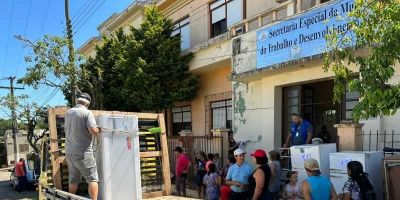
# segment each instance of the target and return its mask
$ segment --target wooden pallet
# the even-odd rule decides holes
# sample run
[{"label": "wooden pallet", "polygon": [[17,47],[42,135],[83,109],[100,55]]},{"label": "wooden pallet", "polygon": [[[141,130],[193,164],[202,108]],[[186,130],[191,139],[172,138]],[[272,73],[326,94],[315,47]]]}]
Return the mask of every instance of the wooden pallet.
[{"label": "wooden pallet", "polygon": [[[162,176],[163,186],[160,191],[144,192],[143,195],[143,199],[165,196],[169,196],[171,189],[171,182],[169,160],[166,132],[165,129],[165,123],[163,114],[141,113],[128,112],[110,111],[105,111],[93,110],[92,113],[96,116],[103,114],[126,115],[134,115],[138,116],[139,121],[150,120],[158,121],[158,125],[161,129],[160,139],[161,146],[159,151],[152,151],[151,149],[147,148],[145,152],[140,152],[141,162],[144,165],[142,175],[142,180],[147,178],[156,177],[158,173],[152,173],[154,169],[148,166],[159,164],[162,171]],[[50,146],[52,173],[53,183],[56,189],[62,190],[63,182],[65,183],[65,171],[61,168],[66,165],[66,160],[64,154],[64,138],[57,134],[58,133],[57,129],[61,131],[62,129],[58,123],[57,127],[57,121],[64,117],[67,110],[67,108],[52,108],[48,110],[48,119],[50,136]],[[148,140],[152,140],[151,136]],[[151,144],[151,141],[147,141]]]}]

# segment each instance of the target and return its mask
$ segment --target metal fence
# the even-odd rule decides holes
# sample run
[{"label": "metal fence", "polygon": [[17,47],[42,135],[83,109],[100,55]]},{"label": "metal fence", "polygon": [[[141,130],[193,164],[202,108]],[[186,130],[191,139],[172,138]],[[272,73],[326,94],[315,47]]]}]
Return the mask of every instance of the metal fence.
[{"label": "metal fence", "polygon": [[206,153],[219,154],[220,160],[219,166],[222,166],[222,162],[227,159],[227,152],[224,152],[223,145],[224,140],[222,136],[210,136],[191,136],[169,137],[168,140],[168,144],[171,170],[174,175],[175,172],[176,157],[174,153],[174,149],[178,146],[180,146],[183,148],[184,152],[189,158],[192,164],[188,173],[188,178],[187,185],[192,188],[196,187],[195,186],[195,170],[194,161],[198,153],[202,151]]},{"label": "metal fence", "polygon": [[361,138],[362,144],[361,142],[361,147],[363,151],[384,151],[386,155],[387,154],[393,154],[400,153],[400,131],[392,130],[390,131],[386,130],[382,131],[378,130],[363,130],[363,132],[359,135]]}]

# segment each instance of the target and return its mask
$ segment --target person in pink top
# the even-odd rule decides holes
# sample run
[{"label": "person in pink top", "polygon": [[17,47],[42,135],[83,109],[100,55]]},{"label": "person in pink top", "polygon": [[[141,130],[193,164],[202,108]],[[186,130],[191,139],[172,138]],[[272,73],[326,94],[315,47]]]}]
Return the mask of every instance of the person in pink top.
[{"label": "person in pink top", "polygon": [[25,162],[24,158],[22,158],[16,163],[15,168],[15,176],[17,177],[18,181],[17,187],[16,188],[17,192],[21,192],[25,189],[27,181],[26,173]]},{"label": "person in pink top", "polygon": [[174,151],[177,153],[176,168],[175,167],[176,179],[176,191],[178,196],[186,196],[186,182],[188,170],[189,170],[190,162],[189,158],[183,153],[183,149],[181,147],[177,146]]},{"label": "person in pink top", "polygon": [[212,164],[213,164],[214,155],[211,153],[210,153],[207,155],[208,159],[206,163],[206,164],[205,168],[208,174],[209,171],[209,165]]}]

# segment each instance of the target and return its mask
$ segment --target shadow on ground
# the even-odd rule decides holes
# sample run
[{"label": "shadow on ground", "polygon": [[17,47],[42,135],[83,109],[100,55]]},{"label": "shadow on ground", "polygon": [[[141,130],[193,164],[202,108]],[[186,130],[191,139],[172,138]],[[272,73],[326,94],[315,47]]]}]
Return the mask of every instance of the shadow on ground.
[{"label": "shadow on ground", "polygon": [[35,191],[26,191],[19,193],[13,190],[13,188],[10,183],[9,180],[9,173],[2,171],[0,171],[0,200],[29,200],[38,199],[38,193]]}]

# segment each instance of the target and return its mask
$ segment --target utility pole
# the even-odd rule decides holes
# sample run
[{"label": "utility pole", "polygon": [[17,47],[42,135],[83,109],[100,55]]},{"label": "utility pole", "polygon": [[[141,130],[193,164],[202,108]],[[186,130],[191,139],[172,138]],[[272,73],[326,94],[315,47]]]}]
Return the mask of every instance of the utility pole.
[{"label": "utility pole", "polygon": [[17,163],[19,158],[18,136],[18,130],[17,125],[18,125],[16,113],[16,100],[14,94],[14,90],[18,89],[22,90],[25,88],[14,87],[13,83],[16,77],[9,76],[11,77],[6,78],[9,79],[10,83],[10,87],[8,87],[0,86],[0,89],[9,89],[10,91],[11,99],[12,103],[11,101],[12,123],[13,142],[14,144],[14,162]]},{"label": "utility pole", "polygon": [[74,54],[73,39],[72,26],[69,14],[69,0],[65,0],[65,16],[66,20],[67,36],[68,45],[69,53],[69,58],[68,56],[69,62],[69,68],[71,72],[70,74],[73,75],[69,78],[71,78],[70,86],[72,98],[71,96],[72,104],[73,105],[77,104],[76,103],[77,89],[76,81],[76,78],[75,73],[76,75],[75,64]]}]

